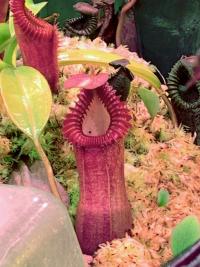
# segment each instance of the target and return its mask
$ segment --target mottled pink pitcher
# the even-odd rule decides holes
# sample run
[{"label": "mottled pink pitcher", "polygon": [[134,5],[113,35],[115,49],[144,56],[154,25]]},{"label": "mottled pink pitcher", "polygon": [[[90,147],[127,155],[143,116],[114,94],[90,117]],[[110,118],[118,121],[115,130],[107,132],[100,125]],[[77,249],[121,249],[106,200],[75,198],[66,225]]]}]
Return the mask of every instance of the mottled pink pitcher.
[{"label": "mottled pink pitcher", "polygon": [[79,99],[75,106],[67,116],[64,122],[64,135],[74,146],[80,181],[80,199],[78,207],[76,222],[76,232],[82,249],[85,254],[93,254],[99,244],[117,238],[123,237],[126,231],[131,228],[131,213],[130,208],[126,194],[124,176],[124,149],[123,138],[127,131],[130,125],[130,116],[126,105],[119,100],[111,86],[107,84],[93,90],[82,90],[78,98]]}]

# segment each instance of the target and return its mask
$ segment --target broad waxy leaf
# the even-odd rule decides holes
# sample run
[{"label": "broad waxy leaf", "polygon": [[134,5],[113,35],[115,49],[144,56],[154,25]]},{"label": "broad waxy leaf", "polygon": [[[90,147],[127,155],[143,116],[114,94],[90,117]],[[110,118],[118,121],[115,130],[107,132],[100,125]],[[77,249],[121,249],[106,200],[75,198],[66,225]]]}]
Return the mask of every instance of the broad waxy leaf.
[{"label": "broad waxy leaf", "polygon": [[22,66],[18,68],[6,68],[1,71],[0,76],[0,86],[2,98],[6,109],[8,114],[17,127],[23,131],[27,135],[34,140],[38,138],[49,117],[51,109],[52,101],[52,97],[50,89],[48,84],[46,80],[42,74],[33,68],[25,66]]},{"label": "broad waxy leaf", "polygon": [[138,94],[144,103],[149,113],[152,118],[156,116],[160,109],[160,104],[158,95],[150,90],[145,88],[140,87],[139,89],[138,87]]},{"label": "broad waxy leaf", "polygon": [[[64,49],[59,51],[58,62],[59,60],[59,65],[62,66],[74,64],[87,64],[108,65],[115,61],[123,61],[123,57],[117,54],[105,51],[92,49],[74,49],[68,50]],[[153,72],[150,67],[142,63],[139,63],[131,59],[130,63],[125,66],[128,70],[129,69],[132,74],[141,78],[148,82],[152,86],[158,89],[161,85],[159,80],[155,74]]]},{"label": "broad waxy leaf", "polygon": [[174,257],[180,254],[186,249],[188,248],[200,239],[200,224],[197,217],[195,216],[190,215],[185,218],[179,223],[176,226],[173,230],[172,232],[171,241],[171,246]]}]

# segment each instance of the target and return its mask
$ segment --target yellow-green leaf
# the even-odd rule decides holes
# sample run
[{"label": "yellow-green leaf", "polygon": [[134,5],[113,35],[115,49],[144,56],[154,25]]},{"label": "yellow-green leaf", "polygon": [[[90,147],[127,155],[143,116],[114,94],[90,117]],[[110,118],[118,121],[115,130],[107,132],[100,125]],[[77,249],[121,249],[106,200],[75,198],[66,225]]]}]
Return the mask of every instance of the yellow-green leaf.
[{"label": "yellow-green leaf", "polygon": [[92,49],[66,49],[64,50],[59,52],[58,61],[61,66],[75,64],[88,64],[92,63],[100,65],[107,65],[113,61],[119,60],[123,58],[122,57],[116,54],[105,51]]},{"label": "yellow-green leaf", "polygon": [[[104,65],[108,65],[114,61],[123,60],[123,59],[124,58],[117,54],[109,52],[110,51],[105,51],[94,49],[61,49],[59,52],[58,61],[60,66],[62,66],[74,64],[91,64]],[[142,63],[140,63],[134,60],[130,60],[132,61],[124,67],[128,68],[133,75],[137,76],[143,79],[148,82],[152,86],[156,88],[160,88],[160,81],[149,66]]]},{"label": "yellow-green leaf", "polygon": [[131,60],[130,63],[126,67],[136,76],[141,78],[146,81],[152,86],[155,88],[160,88],[161,84],[158,78],[153,72],[149,66],[142,63],[137,62],[133,60]]},{"label": "yellow-green leaf", "polygon": [[48,84],[46,80],[42,74],[38,71],[33,68],[25,66],[22,66],[17,68],[6,68],[1,71],[0,76],[0,88],[3,101],[8,114],[17,127],[23,131],[27,135],[34,140],[37,139],[48,120],[51,109],[52,101],[52,97],[50,89]]}]

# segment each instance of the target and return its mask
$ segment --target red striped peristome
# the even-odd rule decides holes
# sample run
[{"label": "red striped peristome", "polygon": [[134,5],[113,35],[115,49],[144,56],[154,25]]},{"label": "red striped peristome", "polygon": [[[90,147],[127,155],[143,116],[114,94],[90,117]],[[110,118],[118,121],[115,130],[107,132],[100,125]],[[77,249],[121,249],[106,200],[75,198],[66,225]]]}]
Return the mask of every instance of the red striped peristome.
[{"label": "red striped peristome", "polygon": [[107,82],[106,84],[96,89],[95,89],[98,96],[101,101],[104,105],[110,117],[110,123],[109,127],[107,131],[104,135],[96,136],[87,136],[83,134],[82,129],[82,123],[87,112],[87,110],[93,98],[93,92],[83,89],[79,95],[77,103],[76,102],[75,107],[71,108],[71,112],[67,115],[65,121],[64,119],[63,132],[64,136],[70,143],[81,146],[89,146],[108,145],[116,141],[124,136],[127,132],[130,126],[130,121],[131,117],[128,109],[125,103],[121,102],[118,96],[116,96],[115,92],[111,86]]},{"label": "red striped peristome", "polygon": [[13,13],[16,36],[21,52],[24,64],[35,68],[41,72],[45,76],[48,81],[52,91],[57,92],[57,87],[59,75],[59,71],[57,58],[58,40],[59,39],[57,27],[55,25],[53,26],[41,19],[34,16],[32,12],[25,7],[25,0],[11,0],[10,3],[11,10]]}]

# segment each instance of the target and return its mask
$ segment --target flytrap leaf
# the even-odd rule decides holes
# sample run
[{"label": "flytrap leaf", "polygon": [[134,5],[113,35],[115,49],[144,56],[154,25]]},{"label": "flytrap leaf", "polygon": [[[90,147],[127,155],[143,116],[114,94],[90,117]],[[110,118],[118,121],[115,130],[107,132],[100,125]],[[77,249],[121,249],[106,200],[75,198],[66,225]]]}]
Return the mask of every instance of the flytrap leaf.
[{"label": "flytrap leaf", "polygon": [[156,116],[160,109],[160,103],[158,95],[150,90],[145,88],[140,87],[139,89],[138,87],[138,94],[144,103],[149,113],[152,118]]},{"label": "flytrap leaf", "polygon": [[9,116],[19,129],[20,129],[33,140],[37,139],[48,120],[51,109],[52,101],[52,97],[50,89],[48,84],[46,80],[42,74],[38,71],[33,68],[25,66],[22,66],[18,68],[6,68],[1,71],[0,76],[0,86],[2,98],[6,109]]},{"label": "flytrap leaf", "polygon": [[176,256],[180,254],[186,249],[188,248],[200,239],[200,224],[197,217],[190,215],[192,216],[188,216],[181,221],[181,222],[177,224],[175,228],[173,229],[171,239],[171,248],[174,256]]}]

